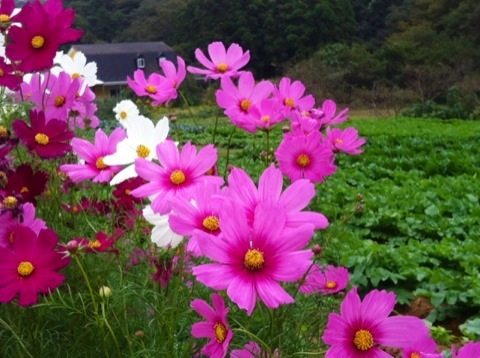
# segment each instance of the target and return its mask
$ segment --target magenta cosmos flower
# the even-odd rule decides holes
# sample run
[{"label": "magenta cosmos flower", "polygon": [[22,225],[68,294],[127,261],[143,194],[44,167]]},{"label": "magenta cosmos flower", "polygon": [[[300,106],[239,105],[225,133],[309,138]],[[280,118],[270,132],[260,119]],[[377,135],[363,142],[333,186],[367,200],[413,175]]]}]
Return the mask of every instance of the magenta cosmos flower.
[{"label": "magenta cosmos flower", "polygon": [[452,358],[467,358],[480,357],[480,342],[470,342],[462,347],[457,351],[454,346],[452,349]]},{"label": "magenta cosmos flower", "polygon": [[402,349],[402,358],[418,358],[422,357],[422,354],[436,354],[437,348],[437,343],[430,337],[424,337],[424,338],[416,342],[407,348]]},{"label": "magenta cosmos flower", "polygon": [[224,77],[236,77],[244,71],[238,71],[248,63],[250,59],[250,55],[249,51],[243,52],[243,49],[237,44],[231,44],[227,50],[222,42],[214,42],[208,45],[208,53],[211,59],[210,61],[199,48],[196,49],[195,53],[196,59],[207,69],[196,68],[198,67],[188,66],[187,69],[190,73],[205,75],[205,79],[211,78],[215,80]]},{"label": "magenta cosmos flower", "polygon": [[228,178],[228,187],[225,191],[225,196],[233,200],[236,204],[241,206],[246,213],[249,223],[253,222],[255,210],[259,203],[264,202],[272,201],[281,205],[285,212],[286,218],[286,227],[294,227],[308,223],[312,224],[315,229],[325,229],[328,225],[328,221],[325,216],[320,213],[305,211],[301,211],[307,207],[316,194],[314,185],[308,180],[301,179],[293,183],[282,192],[283,184],[283,176],[280,170],[275,168],[273,164],[262,173],[258,183],[258,189],[252,180],[244,170],[237,168],[233,169]]},{"label": "magenta cosmos flower", "polygon": [[243,349],[237,350],[233,350],[230,357],[233,358],[250,358],[263,357],[262,354],[262,350],[260,346],[255,342],[252,341],[245,345]]},{"label": "magenta cosmos flower", "polygon": [[115,174],[121,170],[124,166],[108,166],[103,162],[103,158],[107,155],[115,153],[117,144],[121,141],[126,138],[126,133],[123,128],[116,128],[109,137],[100,129],[96,131],[94,143],[93,144],[81,138],[74,138],[71,143],[73,150],[84,162],[83,164],[64,164],[59,169],[67,174],[73,182],[79,182],[93,179],[93,182],[109,182]]},{"label": "magenta cosmos flower", "polygon": [[257,128],[256,118],[252,113],[253,109],[260,105],[262,101],[270,96],[274,87],[272,83],[268,81],[262,81],[255,85],[255,81],[252,72],[246,72],[239,76],[238,89],[233,83],[230,77],[223,77],[221,81],[221,89],[216,92],[216,97],[217,103],[221,108],[225,109],[224,113],[229,117],[234,124],[250,132],[255,132]]},{"label": "magenta cosmos flower", "polygon": [[[20,87],[21,78],[15,72],[12,65],[6,63],[5,58],[0,56],[0,86],[5,86],[11,90],[15,91]],[[0,15],[0,25],[1,23],[1,13]]]},{"label": "magenta cosmos flower", "polygon": [[319,293],[326,295],[333,294],[342,291],[347,287],[349,280],[349,271],[344,267],[337,267],[330,265],[323,267],[315,263],[308,273],[300,289],[300,292],[308,294]]},{"label": "magenta cosmos flower", "polygon": [[292,83],[290,78],[283,77],[280,82],[278,88],[275,88],[274,93],[275,98],[279,100],[287,111],[287,116],[291,110],[307,111],[311,109],[315,103],[315,98],[311,95],[303,96],[305,91],[305,86],[299,81],[295,81]]},{"label": "magenta cosmos flower", "polygon": [[285,228],[286,216],[281,205],[271,202],[259,203],[254,214],[253,228],[249,226],[244,212],[241,207],[231,202],[224,204],[220,214],[221,234],[217,237],[202,232],[198,232],[198,243],[202,252],[214,262],[194,267],[193,272],[198,281],[216,290],[227,290],[227,294],[241,309],[245,309],[248,315],[252,314],[258,296],[269,308],[275,308],[284,303],[293,303],[294,299],[281,287],[280,282],[294,282],[303,276],[311,264],[311,258],[313,254],[311,250],[302,250],[308,243],[313,234],[313,225],[307,224],[294,228]]},{"label": "magenta cosmos flower", "polygon": [[[73,79],[67,72],[61,72],[56,76],[50,73],[49,86],[50,93],[47,98],[45,105],[43,106],[47,120],[52,119],[57,119],[65,121],[69,118],[69,114],[76,102],[76,98],[78,94],[82,84],[81,80],[77,78]],[[44,93],[42,97],[46,97]]]},{"label": "magenta cosmos flower", "polygon": [[325,100],[320,108],[312,110],[312,116],[320,122],[321,126],[327,126],[337,124],[346,121],[349,117],[348,113],[349,109],[347,108],[344,109],[337,114],[336,115],[337,107],[336,103],[330,99]]},{"label": "magenta cosmos flower", "polygon": [[320,132],[312,132],[306,136],[302,134],[285,135],[277,150],[276,149],[275,155],[278,161],[280,170],[293,181],[303,178],[308,179],[313,182],[323,182],[325,177],[331,175],[335,172],[336,167],[333,163],[333,153],[322,141],[322,137]]},{"label": "magenta cosmos flower", "polygon": [[223,298],[218,294],[214,293],[212,296],[213,308],[206,301],[199,299],[192,300],[191,306],[196,312],[206,319],[206,321],[193,324],[191,331],[192,335],[196,338],[208,338],[211,340],[202,348],[201,353],[210,357],[217,357],[222,358],[226,356],[233,334],[228,325],[227,316],[229,312],[229,308],[226,308]]},{"label": "magenta cosmos flower", "polygon": [[362,146],[362,145],[366,143],[366,140],[362,138],[358,138],[358,132],[354,127],[349,127],[343,130],[338,128],[333,128],[327,127],[326,134],[325,142],[330,149],[335,152],[341,151],[342,152],[353,155],[361,154],[364,151],[358,148]]},{"label": "magenta cosmos flower", "polygon": [[19,305],[24,306],[35,304],[38,300],[38,293],[48,294],[61,284],[64,280],[64,276],[56,272],[69,264],[69,258],[64,257],[60,252],[56,251],[58,238],[54,231],[47,229],[41,230],[38,236],[31,229],[24,227],[20,227],[15,230],[14,237],[13,248],[9,249],[4,247],[0,247],[0,302],[7,303],[12,301],[18,293],[19,297]]},{"label": "magenta cosmos flower", "polygon": [[327,326],[322,338],[325,343],[331,346],[328,350],[325,357],[330,358],[347,357],[351,358],[384,357],[393,357],[380,349],[378,346],[401,348],[406,348],[425,337],[429,337],[429,329],[421,319],[411,316],[396,316],[388,317],[394,308],[395,304],[395,294],[384,291],[373,290],[361,301],[356,288],[348,292],[341,306],[341,314],[333,313],[329,314]]},{"label": "magenta cosmos flower", "polygon": [[24,72],[33,72],[48,69],[52,67],[54,58],[59,47],[62,44],[78,40],[82,37],[83,32],[68,27],[73,23],[74,15],[73,9],[63,10],[62,2],[59,0],[49,0],[44,5],[38,0],[25,4],[17,15],[12,18],[12,21],[19,22],[20,26],[14,25],[10,27],[8,34],[9,41],[6,47],[6,53],[8,58],[14,62],[19,61],[18,69]]},{"label": "magenta cosmos flower", "polygon": [[164,79],[165,85],[161,85],[162,91],[151,97],[154,98],[154,102],[152,102],[152,105],[156,106],[164,103],[168,104],[172,100],[176,99],[178,96],[178,89],[181,84],[184,80],[186,76],[185,63],[181,57],[177,56],[177,62],[178,70],[175,66],[173,62],[166,60],[161,61],[160,64],[164,74]]},{"label": "magenta cosmos flower", "polygon": [[194,256],[200,256],[202,254],[198,246],[196,233],[198,229],[216,236],[220,235],[219,214],[221,207],[221,203],[211,199],[216,195],[220,195],[221,191],[218,183],[205,183],[196,187],[191,194],[191,199],[176,198],[170,202],[172,210],[169,216],[169,223],[172,230],[179,235],[189,236],[187,251],[191,252]]},{"label": "magenta cosmos flower", "polygon": [[131,194],[136,197],[148,197],[152,198],[152,202],[151,206],[154,212],[164,215],[170,212],[171,208],[170,201],[177,196],[181,196],[190,198],[190,192],[196,185],[207,182],[215,183],[219,185],[223,185],[223,179],[217,176],[205,175],[208,170],[214,166],[217,160],[217,152],[213,145],[208,145],[203,148],[197,153],[196,147],[189,142],[185,144],[180,152],[175,143],[170,140],[161,143],[156,146],[156,151],[160,166],[143,158],[139,158],[135,160],[135,169],[139,176],[149,182],[132,191]]},{"label": "magenta cosmos flower", "polygon": [[148,76],[148,78],[145,77],[145,72],[141,69],[137,69],[133,75],[133,79],[127,76],[127,82],[129,87],[134,91],[137,96],[147,96],[157,102],[161,101],[169,96],[172,88],[171,83],[168,83],[164,77],[157,73],[153,73]]},{"label": "magenta cosmos flower", "polygon": [[71,151],[71,147],[68,141],[73,138],[74,133],[67,130],[67,123],[56,119],[53,119],[47,122],[45,116],[44,112],[40,111],[31,110],[29,116],[30,118],[31,128],[22,120],[15,120],[12,125],[14,132],[24,145],[28,147],[31,151],[35,151],[41,158],[48,158],[63,157],[67,152]]}]

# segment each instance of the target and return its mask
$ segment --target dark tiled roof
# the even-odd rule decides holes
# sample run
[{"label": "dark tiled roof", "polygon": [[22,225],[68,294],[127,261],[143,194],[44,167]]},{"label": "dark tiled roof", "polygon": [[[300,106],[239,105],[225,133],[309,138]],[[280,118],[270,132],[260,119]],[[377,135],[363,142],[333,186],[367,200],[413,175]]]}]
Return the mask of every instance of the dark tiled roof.
[{"label": "dark tiled roof", "polygon": [[148,75],[153,72],[159,72],[158,59],[160,55],[171,61],[176,62],[176,56],[172,48],[171,48],[163,42],[137,42],[135,43],[115,43],[93,44],[77,44],[72,46],[72,50],[84,53],[88,62],[96,62],[97,66],[97,78],[105,84],[113,84],[126,83],[127,76],[132,77],[135,70],[137,69],[136,64],[136,59],[141,55],[145,61],[145,71]]}]

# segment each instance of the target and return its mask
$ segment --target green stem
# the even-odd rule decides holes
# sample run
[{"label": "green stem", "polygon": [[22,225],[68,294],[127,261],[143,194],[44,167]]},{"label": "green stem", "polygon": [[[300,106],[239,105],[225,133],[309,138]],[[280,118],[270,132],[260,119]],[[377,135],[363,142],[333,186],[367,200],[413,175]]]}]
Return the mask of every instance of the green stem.
[{"label": "green stem", "polygon": [[258,336],[243,328],[235,328],[231,330],[235,332],[240,332],[245,334],[252,338],[255,342],[260,343],[264,349],[268,352],[268,355],[266,356],[272,356],[272,351],[270,347],[261,339]]},{"label": "green stem", "polygon": [[95,317],[98,317],[98,309],[94,292],[90,283],[90,281],[86,272],[77,255],[73,255],[74,260],[79,268],[86,282],[94,307],[94,313]]},{"label": "green stem", "polygon": [[225,181],[228,173],[228,168],[230,153],[230,147],[232,138],[235,131],[237,127],[235,126],[234,125],[233,129],[230,134],[229,137],[227,145],[226,161],[224,174],[223,176]]},{"label": "green stem", "polygon": [[106,316],[105,309],[105,304],[103,301],[101,304],[102,315],[103,321],[107,327],[114,341],[118,356],[119,357],[121,357],[122,356],[117,338],[116,337],[113,330],[108,321]]},{"label": "green stem", "polygon": [[214,130],[212,136],[212,143],[215,147],[216,141],[216,135],[218,126],[219,114],[219,113],[218,110],[215,119]]},{"label": "green stem", "polygon": [[33,358],[33,356],[27,349],[22,340],[10,326],[10,325],[1,318],[0,319],[0,323],[6,330],[10,331],[17,341],[18,343],[22,348],[25,352],[28,357]]},{"label": "green stem", "polygon": [[186,98],[183,93],[184,92],[178,91],[182,99],[186,105],[192,119],[194,123],[197,128],[198,129],[199,129],[199,125],[197,124],[196,117],[193,112],[190,105],[189,104]]}]

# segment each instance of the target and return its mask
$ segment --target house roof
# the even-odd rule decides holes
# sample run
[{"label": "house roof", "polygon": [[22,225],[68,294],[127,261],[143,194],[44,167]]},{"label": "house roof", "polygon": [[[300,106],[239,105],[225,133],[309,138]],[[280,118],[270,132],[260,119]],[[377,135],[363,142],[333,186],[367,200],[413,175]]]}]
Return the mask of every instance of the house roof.
[{"label": "house roof", "polygon": [[163,42],[137,42],[133,43],[113,43],[91,44],[74,44],[69,52],[81,51],[86,57],[88,62],[95,62],[97,65],[97,78],[105,85],[110,85],[127,84],[127,76],[132,77],[135,70],[137,70],[137,58],[143,57],[145,62],[145,69],[146,74],[159,71],[159,58],[162,57],[171,61],[176,62],[176,55],[172,48],[167,45]]}]

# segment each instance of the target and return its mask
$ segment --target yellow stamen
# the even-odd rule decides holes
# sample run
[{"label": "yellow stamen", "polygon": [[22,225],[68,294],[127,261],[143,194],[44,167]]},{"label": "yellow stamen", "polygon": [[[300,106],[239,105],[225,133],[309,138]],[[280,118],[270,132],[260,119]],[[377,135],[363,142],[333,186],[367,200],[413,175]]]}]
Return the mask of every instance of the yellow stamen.
[{"label": "yellow stamen", "polygon": [[260,270],[263,268],[264,260],[264,256],[262,252],[256,249],[249,249],[245,255],[244,262],[244,264],[247,269],[247,270],[255,272]]},{"label": "yellow stamen", "polygon": [[342,139],[338,138],[334,140],[335,144],[343,144],[344,142]]},{"label": "yellow stamen", "polygon": [[8,136],[8,131],[6,127],[2,126],[0,126],[0,138],[7,138]]},{"label": "yellow stamen", "polygon": [[295,103],[293,99],[289,98],[288,98],[284,100],[284,104],[292,108],[295,106]]},{"label": "yellow stamen", "polygon": [[42,133],[39,133],[35,135],[35,140],[38,144],[43,145],[47,145],[49,142],[49,137],[46,135]]},{"label": "yellow stamen", "polygon": [[208,230],[209,231],[213,232],[219,229],[219,218],[215,216],[211,215],[204,219],[202,224],[204,228]]},{"label": "yellow stamen", "polygon": [[270,119],[270,116],[268,115],[263,116],[261,117],[261,121],[265,123],[268,123]]},{"label": "yellow stamen", "polygon": [[17,268],[17,270],[18,274],[23,277],[27,277],[31,275],[33,272],[35,268],[31,262],[25,261],[21,261]]},{"label": "yellow stamen", "polygon": [[28,193],[29,191],[28,187],[25,186],[21,188],[20,192],[21,194]]},{"label": "yellow stamen", "polygon": [[332,289],[336,288],[337,285],[336,282],[332,281],[327,281],[326,284],[326,288],[328,289]]},{"label": "yellow stamen", "polygon": [[300,154],[297,158],[296,163],[302,167],[307,167],[310,163],[310,159],[308,155],[304,154]]},{"label": "yellow stamen", "polygon": [[126,119],[127,117],[127,113],[124,111],[123,110],[120,114],[121,119]]},{"label": "yellow stamen", "polygon": [[216,323],[214,326],[214,330],[216,338],[218,343],[223,343],[225,340],[227,336],[227,330],[225,326],[221,323]]},{"label": "yellow stamen", "polygon": [[15,233],[13,230],[9,235],[8,239],[11,245],[12,244],[13,246],[14,241]]},{"label": "yellow stamen", "polygon": [[12,209],[16,208],[18,204],[18,200],[14,197],[12,196],[8,196],[4,198],[3,202],[3,206],[7,208],[8,209]]},{"label": "yellow stamen", "polygon": [[38,49],[43,47],[45,42],[45,39],[41,36],[34,36],[32,40],[31,39],[31,44],[33,48]]},{"label": "yellow stamen", "polygon": [[124,193],[127,195],[131,195],[131,190],[127,189],[125,189]]},{"label": "yellow stamen", "polygon": [[373,347],[374,346],[374,342],[372,334],[367,330],[361,329],[355,333],[354,342],[354,344],[357,348],[358,349],[362,351],[366,351]]},{"label": "yellow stamen", "polygon": [[411,353],[410,358],[421,358],[421,355],[419,353],[415,352],[413,353]]},{"label": "yellow stamen", "polygon": [[228,65],[224,63],[221,63],[217,65],[217,71],[218,73],[222,73],[222,74],[226,72],[228,69]]},{"label": "yellow stamen", "polygon": [[72,79],[76,79],[81,77],[82,76],[78,73],[73,73],[71,76]]},{"label": "yellow stamen", "polygon": [[108,167],[109,166],[105,164],[103,160],[104,157],[99,157],[96,161],[96,167],[97,169],[102,170]]},{"label": "yellow stamen", "polygon": [[148,157],[149,153],[150,153],[150,149],[147,147],[143,145],[139,145],[136,150],[138,157],[144,158]]},{"label": "yellow stamen", "polygon": [[9,15],[5,14],[0,14],[0,23],[4,23],[9,22],[10,18]]},{"label": "yellow stamen", "polygon": [[249,100],[245,99],[246,100],[242,100],[240,104],[240,107],[242,111],[247,112],[251,105],[251,102]]},{"label": "yellow stamen", "polygon": [[58,95],[60,96],[56,96],[54,100],[54,104],[56,107],[60,107],[64,105],[66,100],[64,96]]},{"label": "yellow stamen", "polygon": [[0,69],[0,77],[3,77],[4,73],[3,69]]},{"label": "yellow stamen", "polygon": [[145,89],[147,93],[154,94],[158,93],[157,92],[157,88],[153,85],[149,85],[151,84],[147,85]]},{"label": "yellow stamen", "polygon": [[176,170],[171,173],[170,178],[171,182],[176,185],[180,185],[184,183],[186,180],[185,174],[180,170]]},{"label": "yellow stamen", "polygon": [[88,243],[88,247],[92,249],[97,249],[101,247],[102,246],[99,240],[93,240],[95,241],[91,241]]}]

